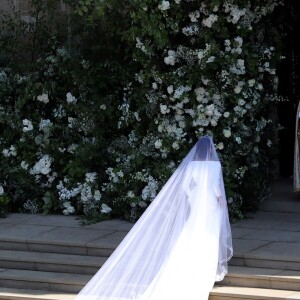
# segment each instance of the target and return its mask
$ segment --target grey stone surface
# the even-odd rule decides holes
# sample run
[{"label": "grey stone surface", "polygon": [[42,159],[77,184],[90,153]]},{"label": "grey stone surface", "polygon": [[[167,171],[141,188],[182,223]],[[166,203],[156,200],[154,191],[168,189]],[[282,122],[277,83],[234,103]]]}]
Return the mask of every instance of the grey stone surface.
[{"label": "grey stone surface", "polygon": [[232,237],[236,239],[242,238],[249,235],[250,234],[254,233],[258,230],[252,228],[234,227],[232,227]]},{"label": "grey stone surface", "polygon": [[90,247],[97,247],[112,248],[116,248],[121,242],[127,234],[127,231],[118,231],[104,237],[102,237],[100,238],[87,243],[87,246]]},{"label": "grey stone surface", "polygon": [[[87,243],[99,238],[104,237],[115,232],[112,230],[102,230],[90,228],[83,228],[61,227],[57,227],[50,231],[45,231],[38,235],[33,236],[27,239],[29,240],[27,241],[34,242],[53,244],[76,245],[84,245]],[[38,228],[40,226],[35,226]]]},{"label": "grey stone surface", "polygon": [[253,250],[249,252],[249,257],[258,257],[262,259],[266,258],[276,260],[283,260],[300,262],[300,243],[275,242],[273,242]]},{"label": "grey stone surface", "polygon": [[254,240],[238,239],[233,239],[233,246],[234,256],[239,256],[244,255],[252,251],[268,244],[270,243],[267,241]]},{"label": "grey stone surface", "polygon": [[15,224],[22,223],[27,220],[29,220],[36,217],[36,215],[29,214],[25,214],[13,213],[11,214],[9,214],[8,217],[4,218],[0,218],[0,228],[2,228],[2,224],[7,224],[7,223],[11,224]]},{"label": "grey stone surface", "polygon": [[35,216],[31,216],[31,218],[25,219],[22,221],[22,224],[35,225],[45,225],[59,227],[57,226],[64,227],[74,227],[78,228],[83,227],[80,223],[78,219],[75,219],[77,218],[73,216],[55,215],[33,215]]},{"label": "grey stone surface", "polygon": [[88,225],[85,227],[90,228],[99,229],[124,231],[128,231],[135,225],[127,221],[123,220],[114,219],[114,220],[105,221],[94,224]]},{"label": "grey stone surface", "polygon": [[51,232],[56,227],[52,226],[48,226],[38,225],[40,226],[22,224],[18,224],[11,226],[9,226],[3,230],[1,228],[0,234],[0,238],[1,240],[12,241],[16,241],[25,240],[25,241],[28,239],[33,238],[39,235],[47,232]]},{"label": "grey stone surface", "polygon": [[300,232],[287,231],[277,230],[258,230],[254,232],[249,234],[245,237],[245,238],[249,240],[260,240],[267,241],[286,242],[300,242]]}]

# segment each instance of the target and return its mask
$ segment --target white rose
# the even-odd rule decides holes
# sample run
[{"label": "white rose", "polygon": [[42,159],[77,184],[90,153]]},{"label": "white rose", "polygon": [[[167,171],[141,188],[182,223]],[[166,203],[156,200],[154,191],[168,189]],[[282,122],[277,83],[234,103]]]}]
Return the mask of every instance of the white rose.
[{"label": "white rose", "polygon": [[157,141],[156,139],[155,146],[157,149],[161,148],[162,144],[162,142],[159,138]]},{"label": "white rose", "polygon": [[213,119],[210,121],[210,122],[212,126],[215,126],[213,127],[217,126],[217,121]]},{"label": "white rose", "polygon": [[172,145],[173,149],[178,150],[180,148],[178,143],[176,142],[175,141]]},{"label": "white rose", "polygon": [[76,103],[77,101],[77,100],[69,91],[66,95],[66,99],[68,103]]},{"label": "white rose", "polygon": [[174,90],[173,85],[169,85],[171,86],[168,86],[167,91],[169,94],[172,94]]},{"label": "white rose", "polygon": [[1,197],[4,193],[4,189],[2,185],[0,185],[0,195]]},{"label": "white rose", "polygon": [[217,146],[218,149],[220,150],[224,149],[224,145],[221,141]]},{"label": "white rose", "polygon": [[231,135],[231,130],[229,129],[225,129],[224,128],[223,133],[226,138],[229,138]]},{"label": "white rose", "polygon": [[43,102],[44,103],[48,103],[49,101],[49,99],[48,94],[44,93],[41,95],[37,96],[37,100]]},{"label": "white rose", "polygon": [[25,119],[24,118],[23,123],[24,128],[23,126],[23,132],[27,132],[33,130],[33,126],[31,121],[27,119]]},{"label": "white rose", "polygon": [[101,198],[101,194],[99,190],[95,190],[94,194],[94,198],[96,201],[100,201]]},{"label": "white rose", "polygon": [[111,212],[112,210],[109,206],[103,203],[101,206],[101,211],[100,209],[101,213],[103,213],[105,214]]},{"label": "white rose", "polygon": [[228,112],[226,112],[222,115],[226,118],[228,118],[230,115],[230,113]]},{"label": "white rose", "polygon": [[238,85],[234,88],[234,92],[237,94],[239,94],[240,93],[242,89],[240,85]]},{"label": "white rose", "polygon": [[162,11],[168,10],[170,7],[170,2],[168,1],[163,0],[161,4],[158,5],[158,8]]}]

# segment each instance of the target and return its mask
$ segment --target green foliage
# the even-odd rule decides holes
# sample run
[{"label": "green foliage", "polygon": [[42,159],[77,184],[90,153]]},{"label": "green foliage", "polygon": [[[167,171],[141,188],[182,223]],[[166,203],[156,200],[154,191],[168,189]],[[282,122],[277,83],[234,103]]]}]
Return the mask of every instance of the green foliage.
[{"label": "green foliage", "polygon": [[19,12],[2,15],[0,34],[0,117],[2,162],[0,166],[0,183],[11,204],[13,210],[42,211],[46,213],[58,212],[83,214],[87,223],[118,216],[135,221],[146,208],[192,146],[201,135],[213,135],[221,159],[231,218],[242,218],[242,208],[255,207],[268,193],[269,164],[274,126],[271,122],[269,112],[277,97],[272,83],[275,78],[275,70],[280,54],[273,41],[278,41],[276,29],[270,30],[269,22],[278,1],[241,1],[235,0],[224,2],[218,0],[197,2],[184,0],[166,1],[68,0],[65,12],[58,10],[59,1],[32,1],[31,22],[24,22]]}]

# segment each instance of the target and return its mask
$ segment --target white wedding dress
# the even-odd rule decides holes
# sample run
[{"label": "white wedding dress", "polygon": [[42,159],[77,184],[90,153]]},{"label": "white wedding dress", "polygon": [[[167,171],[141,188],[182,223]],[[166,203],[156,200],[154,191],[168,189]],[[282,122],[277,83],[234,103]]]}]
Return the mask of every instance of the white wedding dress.
[{"label": "white wedding dress", "polygon": [[202,137],[189,153],[140,219],[135,225],[105,264],[78,295],[76,300],[134,300],[207,300],[215,281],[221,281],[227,273],[227,264],[232,255],[232,240],[220,162],[219,161],[211,137]]}]

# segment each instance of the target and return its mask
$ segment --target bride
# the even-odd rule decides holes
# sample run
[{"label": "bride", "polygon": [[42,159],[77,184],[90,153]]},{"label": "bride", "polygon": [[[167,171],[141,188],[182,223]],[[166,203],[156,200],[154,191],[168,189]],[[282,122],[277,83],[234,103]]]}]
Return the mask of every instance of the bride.
[{"label": "bride", "polygon": [[228,267],[228,261],[232,256],[232,240],[221,168],[219,160],[211,137],[206,136],[199,139],[170,178],[145,212],[108,260],[77,296],[75,300],[131,300],[135,299],[144,300],[207,300],[215,281],[221,281],[227,273]]}]

